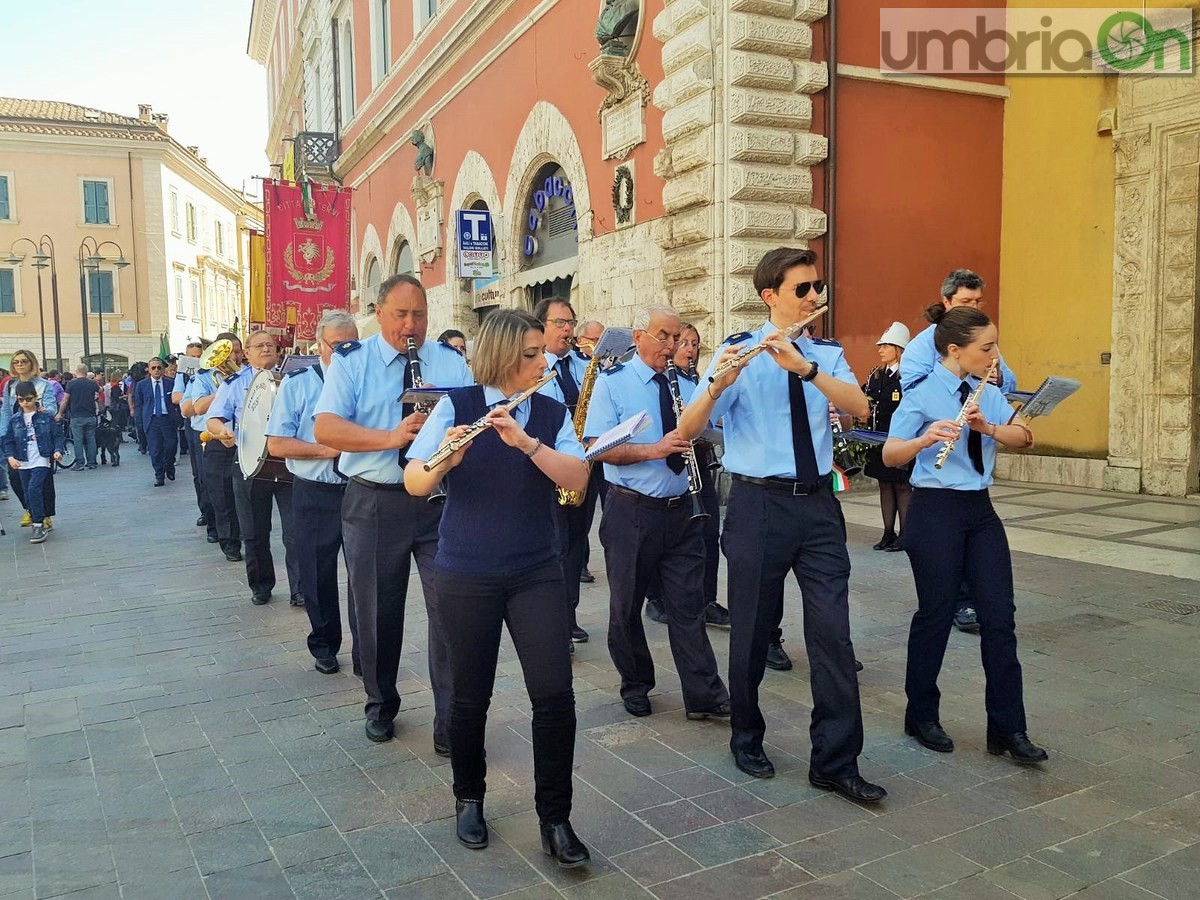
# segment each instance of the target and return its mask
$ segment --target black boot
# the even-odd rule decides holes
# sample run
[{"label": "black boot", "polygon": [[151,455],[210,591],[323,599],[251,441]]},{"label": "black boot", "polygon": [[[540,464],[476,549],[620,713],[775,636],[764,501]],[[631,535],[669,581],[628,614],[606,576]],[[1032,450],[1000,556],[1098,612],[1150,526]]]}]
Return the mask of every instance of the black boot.
[{"label": "black boot", "polygon": [[543,849],[546,854],[555,858],[561,868],[573,868],[586,864],[590,859],[590,852],[574,832],[569,822],[554,825],[540,824],[540,830]]},{"label": "black boot", "polygon": [[1032,743],[1025,732],[1019,732],[1008,735],[1002,735],[989,732],[987,736],[987,751],[993,755],[1003,755],[1007,753],[1015,762],[1026,765],[1044,762],[1049,758],[1046,751]]},{"label": "black boot", "polygon": [[456,834],[459,841],[464,845],[472,849],[482,849],[488,846],[488,830],[482,811],[483,800],[457,800],[456,805]]}]

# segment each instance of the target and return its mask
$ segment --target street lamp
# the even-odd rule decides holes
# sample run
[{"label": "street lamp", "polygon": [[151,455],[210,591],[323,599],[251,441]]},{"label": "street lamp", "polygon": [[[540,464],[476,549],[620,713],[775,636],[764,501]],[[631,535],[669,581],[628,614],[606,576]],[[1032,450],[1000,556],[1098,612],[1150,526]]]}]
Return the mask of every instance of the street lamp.
[{"label": "street lamp", "polygon": [[38,271],[39,322],[41,327],[42,349],[42,363],[48,369],[53,367],[47,365],[47,356],[42,287],[41,270],[49,267],[51,271],[52,308],[55,336],[56,358],[56,367],[62,367],[62,354],[57,275],[54,243],[48,235],[43,235],[36,241],[26,237],[21,237],[14,241],[10,248],[10,253],[5,262],[19,267],[25,258],[14,251],[19,243],[27,243],[37,251],[33,255],[33,265]]},{"label": "street lamp", "polygon": [[[131,265],[125,258],[123,251],[119,244],[111,240],[99,241],[91,236],[86,236],[82,241],[78,250],[81,308],[83,327],[84,356],[88,361],[88,367],[92,369],[91,360],[89,334],[87,326],[87,305],[88,291],[85,270],[89,272],[98,272],[102,264],[108,260],[100,252],[106,245],[115,248],[119,257],[113,261],[115,267],[119,270]],[[104,345],[103,318],[103,298],[97,306],[99,344],[102,370],[107,372],[107,363]]]}]

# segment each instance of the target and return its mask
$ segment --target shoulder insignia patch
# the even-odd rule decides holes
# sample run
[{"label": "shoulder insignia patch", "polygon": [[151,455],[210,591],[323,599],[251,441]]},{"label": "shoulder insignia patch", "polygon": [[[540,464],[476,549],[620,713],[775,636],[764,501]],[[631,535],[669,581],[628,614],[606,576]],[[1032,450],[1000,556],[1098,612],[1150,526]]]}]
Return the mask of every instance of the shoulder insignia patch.
[{"label": "shoulder insignia patch", "polygon": [[929,377],[929,373],[926,373],[918,378],[910,384],[905,390],[910,391],[914,389]]},{"label": "shoulder insignia patch", "polygon": [[602,375],[610,375],[623,369],[625,363],[617,362],[611,366],[600,371]]},{"label": "shoulder insignia patch", "polygon": [[340,344],[335,348],[335,352],[339,355],[343,357],[356,350],[362,346],[360,341],[354,340],[348,340]]},{"label": "shoulder insignia patch", "polygon": [[819,345],[840,347],[842,346],[839,341],[828,338],[811,338],[812,343]]},{"label": "shoulder insignia patch", "polygon": [[736,344],[744,341],[752,337],[752,333],[747,331],[729,335],[724,341],[725,344]]}]

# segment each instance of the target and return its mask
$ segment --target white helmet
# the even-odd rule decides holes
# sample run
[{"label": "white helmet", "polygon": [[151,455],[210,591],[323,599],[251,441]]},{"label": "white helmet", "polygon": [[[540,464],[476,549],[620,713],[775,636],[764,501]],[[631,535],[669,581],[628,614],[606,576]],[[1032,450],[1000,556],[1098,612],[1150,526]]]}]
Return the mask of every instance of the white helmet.
[{"label": "white helmet", "polygon": [[884,332],[877,345],[890,344],[905,349],[910,339],[910,333],[908,328],[900,322],[893,322],[891,326]]}]

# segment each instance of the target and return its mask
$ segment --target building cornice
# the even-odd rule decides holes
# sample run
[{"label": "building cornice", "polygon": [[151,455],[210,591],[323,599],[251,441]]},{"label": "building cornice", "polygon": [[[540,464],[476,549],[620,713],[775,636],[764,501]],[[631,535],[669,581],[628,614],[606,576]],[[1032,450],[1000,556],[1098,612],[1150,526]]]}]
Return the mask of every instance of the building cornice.
[{"label": "building cornice", "polygon": [[269,57],[278,9],[278,0],[253,0],[247,44],[247,55],[258,63],[265,66]]}]

